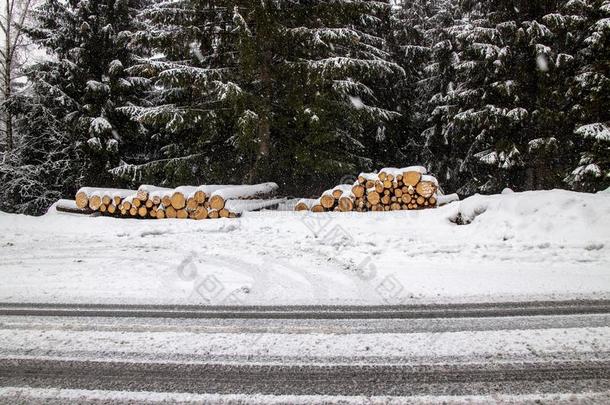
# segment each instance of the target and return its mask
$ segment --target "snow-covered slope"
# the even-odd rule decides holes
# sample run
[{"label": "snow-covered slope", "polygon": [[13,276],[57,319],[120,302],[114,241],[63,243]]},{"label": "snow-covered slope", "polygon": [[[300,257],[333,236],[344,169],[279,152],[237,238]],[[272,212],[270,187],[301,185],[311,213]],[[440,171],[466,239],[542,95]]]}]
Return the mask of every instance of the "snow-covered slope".
[{"label": "snow-covered slope", "polygon": [[314,214],[306,212],[269,211],[245,214],[242,218],[201,221],[119,219],[61,214],[51,214],[38,218],[0,213],[0,301],[134,303],[247,304],[383,304],[591,297],[610,298],[610,193],[588,194],[554,190],[472,197],[434,210],[373,213],[336,213]]}]

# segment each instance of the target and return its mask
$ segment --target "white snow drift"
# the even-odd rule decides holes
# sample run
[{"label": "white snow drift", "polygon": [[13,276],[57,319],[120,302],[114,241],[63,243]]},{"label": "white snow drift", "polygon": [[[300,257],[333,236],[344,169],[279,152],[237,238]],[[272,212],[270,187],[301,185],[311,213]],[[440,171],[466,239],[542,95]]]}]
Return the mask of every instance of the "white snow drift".
[{"label": "white snow drift", "polygon": [[577,298],[610,298],[610,193],[588,194],[554,190],[472,197],[434,210],[372,213],[323,213],[271,211],[244,214],[243,218],[200,221],[115,219],[54,213],[39,218],[0,213],[0,302],[56,302],[228,304],[381,304]]}]

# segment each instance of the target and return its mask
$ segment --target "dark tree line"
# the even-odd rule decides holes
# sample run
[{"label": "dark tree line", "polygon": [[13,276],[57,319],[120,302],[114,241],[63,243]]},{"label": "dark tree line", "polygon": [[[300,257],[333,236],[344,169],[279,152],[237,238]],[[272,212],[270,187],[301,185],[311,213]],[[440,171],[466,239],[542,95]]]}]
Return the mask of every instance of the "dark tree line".
[{"label": "dark tree line", "polygon": [[27,68],[29,89],[4,103],[15,118],[15,147],[4,148],[0,170],[0,209],[38,214],[59,196],[69,196],[82,185],[131,187],[141,183],[168,185],[276,180],[287,194],[313,194],[337,182],[342,176],[385,166],[425,165],[437,176],[446,192],[496,192],[507,186],[517,190],[559,188],[593,191],[610,187],[610,0],[529,1],[415,0],[396,5],[389,1],[255,0],[47,0],[35,10],[34,22],[25,28],[27,35],[49,54],[46,59]]}]

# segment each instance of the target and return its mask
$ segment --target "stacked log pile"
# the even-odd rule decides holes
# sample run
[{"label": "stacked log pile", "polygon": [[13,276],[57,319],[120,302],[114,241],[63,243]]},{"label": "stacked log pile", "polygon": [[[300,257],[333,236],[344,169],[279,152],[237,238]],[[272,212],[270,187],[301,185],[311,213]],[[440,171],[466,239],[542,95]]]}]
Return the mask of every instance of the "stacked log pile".
[{"label": "stacked log pile", "polygon": [[349,212],[354,211],[358,212],[379,211],[414,210],[437,207],[439,200],[438,192],[439,188],[438,181],[432,176],[427,175],[426,168],[419,166],[413,166],[402,168],[385,168],[376,173],[361,173],[353,185],[340,185],[324,192],[318,200],[309,200],[305,199],[298,202],[295,207],[296,211],[309,210],[313,212],[323,212],[334,211]]},{"label": "stacked log pile", "polygon": [[[86,209],[106,215],[121,217],[148,218],[162,219],[167,218],[196,219],[234,218],[252,207],[259,209],[261,204],[254,201],[247,204],[239,203],[234,200],[251,200],[264,196],[268,196],[276,192],[279,187],[274,183],[265,183],[254,185],[218,185],[184,186],[171,189],[142,184],[137,190],[94,188],[85,187],[78,190],[75,198],[76,206],[80,209]],[[266,201],[263,206],[273,202]]]}]

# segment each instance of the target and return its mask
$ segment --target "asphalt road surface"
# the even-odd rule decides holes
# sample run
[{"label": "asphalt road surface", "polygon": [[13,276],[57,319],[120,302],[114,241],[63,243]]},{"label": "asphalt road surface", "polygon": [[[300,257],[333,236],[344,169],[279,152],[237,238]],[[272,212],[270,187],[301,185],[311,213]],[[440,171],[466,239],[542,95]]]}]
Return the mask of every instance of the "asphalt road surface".
[{"label": "asphalt road surface", "polygon": [[[414,396],[529,395],[570,394],[576,402],[593,393],[610,393],[610,352],[603,341],[610,326],[610,301],[562,301],[491,304],[382,307],[216,307],[0,304],[0,360],[0,386],[21,390],[19,395],[0,391],[0,402],[13,403],[25,398],[30,389],[64,389],[233,395],[298,395],[321,396],[327,401],[334,396]],[[336,340],[354,338],[354,354],[346,347],[342,356],[323,355],[325,346]],[[359,344],[385,339],[392,337],[386,350],[376,348],[380,354],[368,356],[357,350]],[[438,354],[423,347],[407,350],[404,341],[431,337],[430,345],[438,345],[443,352]],[[217,342],[240,342],[250,336],[264,336],[262,340],[251,340],[251,348],[239,347],[234,356]],[[163,341],[181,348],[175,352],[164,350]],[[53,401],[58,391],[50,391],[46,400]]]}]

